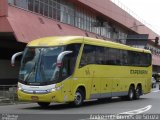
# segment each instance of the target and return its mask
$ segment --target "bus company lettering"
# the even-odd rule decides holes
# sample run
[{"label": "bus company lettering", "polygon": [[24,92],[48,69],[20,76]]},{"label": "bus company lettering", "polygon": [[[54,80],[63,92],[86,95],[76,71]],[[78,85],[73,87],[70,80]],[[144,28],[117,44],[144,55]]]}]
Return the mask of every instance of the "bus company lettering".
[{"label": "bus company lettering", "polygon": [[148,71],[146,70],[130,70],[130,74],[148,74]]}]

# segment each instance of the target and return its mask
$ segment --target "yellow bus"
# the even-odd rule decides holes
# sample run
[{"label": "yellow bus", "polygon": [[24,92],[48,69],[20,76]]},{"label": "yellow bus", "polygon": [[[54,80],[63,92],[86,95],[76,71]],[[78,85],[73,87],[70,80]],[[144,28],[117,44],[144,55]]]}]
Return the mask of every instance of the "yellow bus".
[{"label": "yellow bus", "polygon": [[85,37],[77,36],[64,36],[62,37],[48,37],[39,39],[32,41],[28,44],[23,52],[16,53],[12,57],[12,64],[14,64],[15,58],[19,55],[23,54],[19,75],[18,88],[18,96],[19,100],[36,102],[42,107],[46,107],[52,102],[68,103],[72,103],[76,106],[81,106],[84,100],[95,99],[103,100],[108,98],[117,97],[121,97],[129,99],[127,100],[139,99],[140,95],[149,93],[151,90],[151,76],[152,78],[151,52],[147,50],[135,48],[121,44],[94,38]]}]

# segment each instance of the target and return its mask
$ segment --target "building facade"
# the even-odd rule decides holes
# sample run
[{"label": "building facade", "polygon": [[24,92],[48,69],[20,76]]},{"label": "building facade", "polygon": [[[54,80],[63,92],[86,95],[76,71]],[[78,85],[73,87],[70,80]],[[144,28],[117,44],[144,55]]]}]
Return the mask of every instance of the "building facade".
[{"label": "building facade", "polygon": [[147,34],[149,38],[145,39],[146,44],[141,47],[151,50],[153,54],[152,59],[154,73],[160,73],[160,46],[155,44],[154,38],[160,36],[154,32],[132,16],[128,13],[109,0],[101,0],[101,3],[97,0],[1,0],[0,3],[0,48],[1,52],[0,63],[0,84],[12,84],[16,83],[18,74],[19,64],[19,60],[17,60],[17,67],[13,69],[10,65],[10,59],[12,54],[18,51],[22,51],[27,43],[32,40],[43,37],[52,36],[72,35],[85,36],[103,39],[121,43],[126,45],[128,39],[127,36],[132,35]]}]

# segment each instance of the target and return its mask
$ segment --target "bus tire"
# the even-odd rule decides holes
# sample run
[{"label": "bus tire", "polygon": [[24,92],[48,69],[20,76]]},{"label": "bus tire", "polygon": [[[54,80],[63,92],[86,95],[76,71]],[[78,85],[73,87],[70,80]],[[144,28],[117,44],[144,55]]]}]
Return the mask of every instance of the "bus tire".
[{"label": "bus tire", "polygon": [[39,102],[37,103],[40,107],[44,108],[46,108],[51,104],[49,102]]},{"label": "bus tire", "polygon": [[135,91],[134,99],[137,100],[140,98],[141,92],[141,86],[138,85]]},{"label": "bus tire", "polygon": [[77,89],[76,93],[75,94],[74,101],[73,102],[74,106],[81,106],[83,104],[84,98],[84,94],[82,90],[81,89]]},{"label": "bus tire", "polygon": [[127,99],[131,101],[132,99],[133,101],[134,97],[135,93],[134,95],[135,91],[134,86],[130,86],[127,97]]}]

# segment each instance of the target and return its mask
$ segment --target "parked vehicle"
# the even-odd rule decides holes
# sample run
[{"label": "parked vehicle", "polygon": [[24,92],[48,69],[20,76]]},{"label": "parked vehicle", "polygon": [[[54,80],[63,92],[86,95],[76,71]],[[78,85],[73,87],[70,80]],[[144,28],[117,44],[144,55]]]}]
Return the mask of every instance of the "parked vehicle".
[{"label": "parked vehicle", "polygon": [[156,88],[156,81],[154,77],[152,77],[152,88]]},{"label": "parked vehicle", "polygon": [[160,82],[160,73],[155,73],[151,76],[153,77],[155,77],[153,78],[157,81],[155,82]]}]

